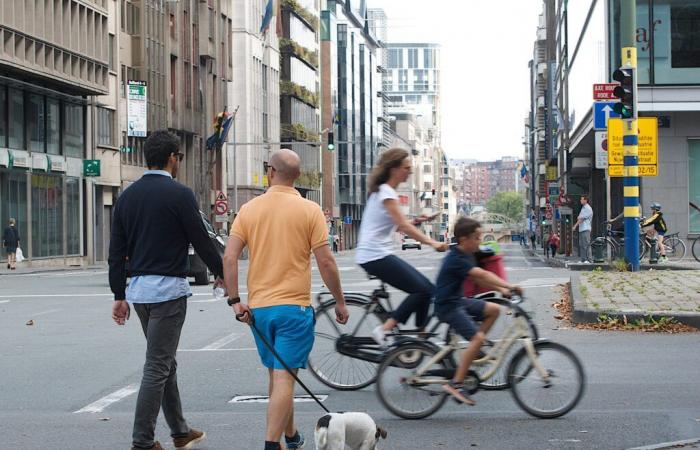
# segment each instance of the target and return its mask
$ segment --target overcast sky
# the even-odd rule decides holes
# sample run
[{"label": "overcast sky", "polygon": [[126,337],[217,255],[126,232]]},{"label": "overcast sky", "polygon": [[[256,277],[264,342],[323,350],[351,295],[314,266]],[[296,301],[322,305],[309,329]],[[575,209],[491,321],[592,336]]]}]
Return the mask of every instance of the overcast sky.
[{"label": "overcast sky", "polygon": [[437,43],[442,46],[442,146],[450,158],[466,158],[486,161],[498,159],[503,156],[516,156],[522,158],[524,152],[523,141],[524,120],[529,109],[529,74],[527,65],[532,56],[539,15],[542,11],[542,0],[368,0],[368,7],[385,9],[388,19],[388,42],[420,42]]}]

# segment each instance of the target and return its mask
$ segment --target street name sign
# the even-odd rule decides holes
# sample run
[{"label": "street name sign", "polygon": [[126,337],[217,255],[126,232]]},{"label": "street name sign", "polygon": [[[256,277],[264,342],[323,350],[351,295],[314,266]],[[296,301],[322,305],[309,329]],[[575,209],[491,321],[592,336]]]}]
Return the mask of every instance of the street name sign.
[{"label": "street name sign", "polygon": [[593,100],[615,100],[616,98],[613,94],[614,89],[620,84],[617,83],[605,83],[601,84],[593,84]]},{"label": "street name sign", "polygon": [[[638,143],[638,150],[639,176],[658,176],[658,122],[656,117],[644,117],[638,119],[639,134]],[[624,176],[623,169],[624,165],[623,142],[623,123],[622,119],[610,119],[608,123],[608,139],[607,143],[609,156],[608,159],[610,176],[619,177]]]}]

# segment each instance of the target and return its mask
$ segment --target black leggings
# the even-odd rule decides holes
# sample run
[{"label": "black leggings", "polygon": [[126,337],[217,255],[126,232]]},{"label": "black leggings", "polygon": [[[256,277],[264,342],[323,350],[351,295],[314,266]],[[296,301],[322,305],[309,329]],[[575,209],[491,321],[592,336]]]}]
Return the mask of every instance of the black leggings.
[{"label": "black leggings", "polygon": [[391,313],[391,317],[400,323],[406,323],[411,314],[415,312],[416,316],[415,321],[417,328],[424,328],[429,319],[428,315],[431,299],[434,294],[435,286],[422,274],[411,265],[394,255],[390,255],[381,259],[361,264],[362,268],[371,275],[375,276],[386,283],[409,294],[397,309]]}]

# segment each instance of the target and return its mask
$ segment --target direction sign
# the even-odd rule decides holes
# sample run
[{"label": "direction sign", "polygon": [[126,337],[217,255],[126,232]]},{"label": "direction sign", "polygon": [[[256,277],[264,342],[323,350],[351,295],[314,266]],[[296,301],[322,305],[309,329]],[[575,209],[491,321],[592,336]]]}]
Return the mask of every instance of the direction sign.
[{"label": "direction sign", "polygon": [[83,175],[86,177],[95,176],[99,177],[101,173],[101,160],[83,160]]},{"label": "direction sign", "polygon": [[606,101],[600,102],[594,102],[593,106],[594,116],[594,130],[605,130],[607,127],[607,123],[609,118],[617,118],[622,117],[618,114],[613,111],[613,105],[618,102]]},{"label": "direction sign", "polygon": [[[654,117],[638,118],[639,135],[638,142],[638,148],[639,176],[657,176],[658,172],[657,166],[658,162],[658,120]],[[624,176],[623,171],[624,162],[623,147],[623,123],[622,119],[611,119],[608,124],[608,142],[609,164],[609,172],[610,176]]]},{"label": "direction sign", "polygon": [[593,84],[593,100],[613,100],[617,98],[613,94],[614,89],[620,84],[617,83],[605,83],[601,84]]}]

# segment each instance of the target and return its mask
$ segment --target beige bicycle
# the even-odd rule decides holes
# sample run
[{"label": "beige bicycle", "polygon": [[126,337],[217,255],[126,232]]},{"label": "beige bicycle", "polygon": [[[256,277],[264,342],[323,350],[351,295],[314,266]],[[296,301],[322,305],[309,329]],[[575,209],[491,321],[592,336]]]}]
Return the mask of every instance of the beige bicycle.
[{"label": "beige bicycle", "polygon": [[[524,411],[538,418],[554,418],[562,416],[572,410],[583,396],[585,385],[585,374],[581,363],[573,352],[561,344],[532,337],[533,324],[529,316],[520,306],[523,298],[515,297],[510,300],[499,298],[484,299],[504,306],[514,317],[484,357],[475,361],[464,383],[470,394],[475,394],[486,381],[502,372],[502,367],[508,362],[504,388],[509,388],[516,402]],[[464,344],[455,334],[448,332],[447,344],[439,346],[430,341],[415,339],[404,340],[386,354],[378,368],[376,391],[381,402],[388,410],[399,417],[407,419],[420,419],[432,415],[442,407],[448,396],[442,389],[442,385],[450,381],[456,368],[455,354]]]}]

